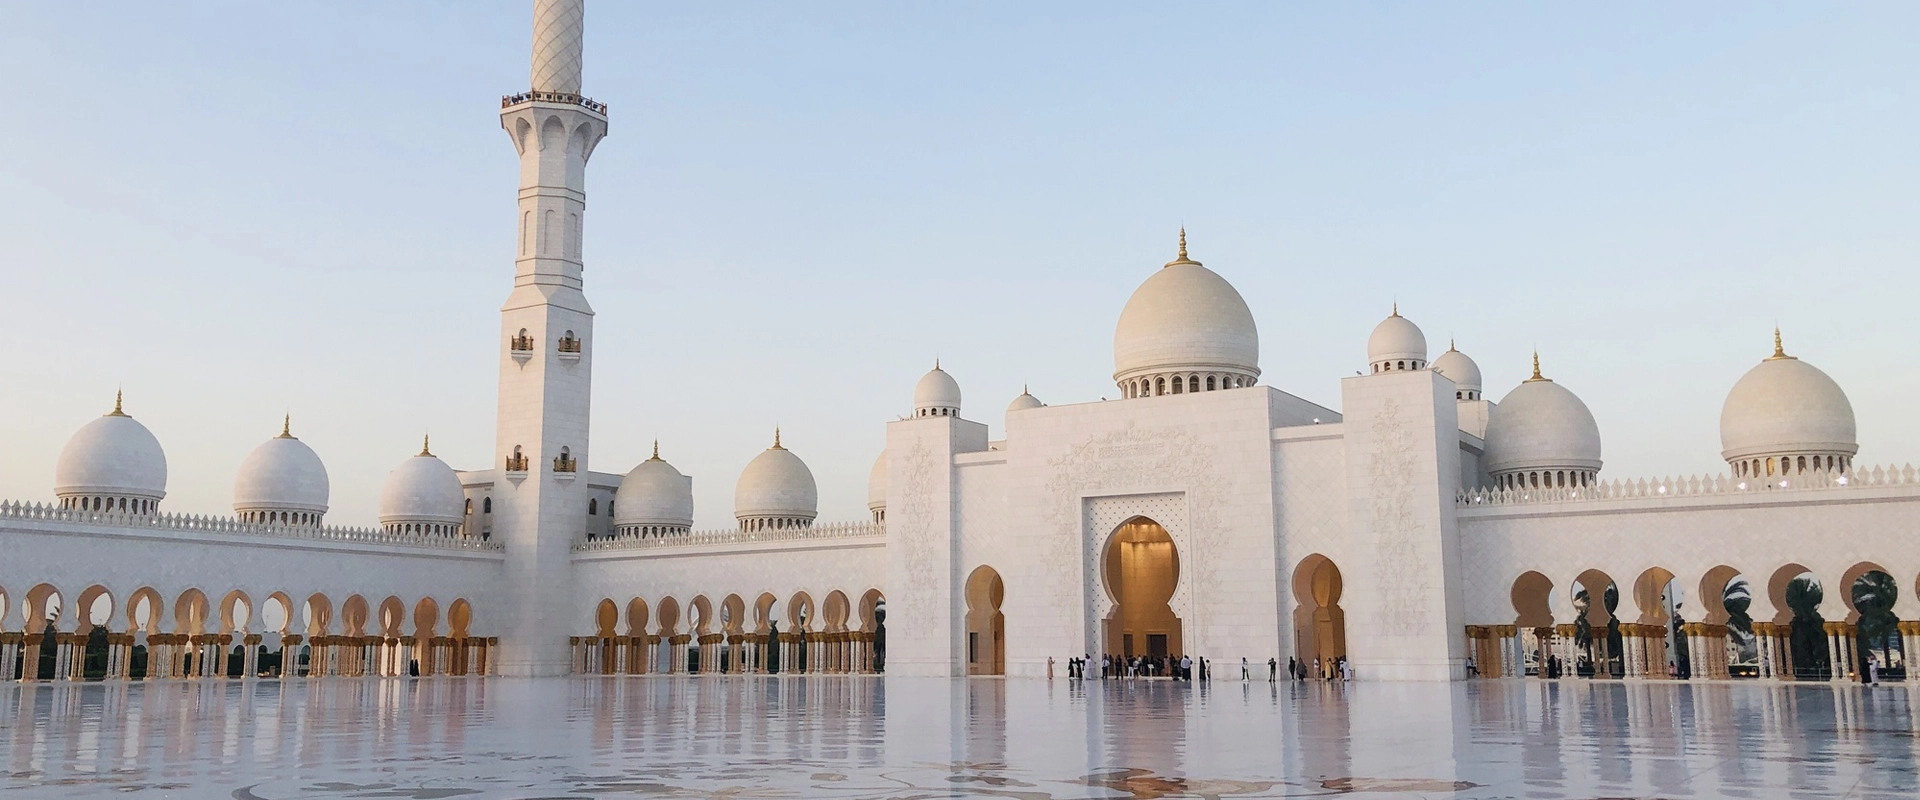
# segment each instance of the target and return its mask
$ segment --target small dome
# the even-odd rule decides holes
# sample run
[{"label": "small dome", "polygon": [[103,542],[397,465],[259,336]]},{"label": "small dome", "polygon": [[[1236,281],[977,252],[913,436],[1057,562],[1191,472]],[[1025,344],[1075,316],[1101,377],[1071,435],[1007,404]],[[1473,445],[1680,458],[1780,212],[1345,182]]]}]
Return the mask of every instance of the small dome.
[{"label": "small dome", "polygon": [[254,449],[243,462],[236,480],[234,494],[234,509],[244,517],[250,512],[287,511],[321,514],[327,510],[330,490],[329,478],[321,460],[307,444],[290,435],[290,423],[279,436],[268,440]]},{"label": "small dome", "polygon": [[958,416],[961,405],[961,392],[957,381],[941,369],[937,360],[935,367],[923,376],[916,385],[914,393],[914,416]]},{"label": "small dome", "polygon": [[1023,387],[1023,393],[1012,400],[1005,410],[1009,413],[1034,408],[1039,408],[1045,406],[1042,402]]},{"label": "small dome", "polygon": [[1369,363],[1374,373],[1394,370],[1417,370],[1425,367],[1427,359],[1427,343],[1423,333],[1418,326],[1398,314],[1396,304],[1392,314],[1376,326],[1369,338],[1367,347]]},{"label": "small dome", "polygon": [[870,472],[868,487],[868,506],[870,511],[876,511],[882,509],[886,506],[887,480],[887,456],[884,450],[877,458]]},{"label": "small dome", "polygon": [[1179,256],[1147,279],[1133,293],[1122,310],[1114,335],[1114,379],[1124,385],[1129,378],[1176,372],[1225,372],[1250,378],[1258,377],[1259,339],[1254,319],[1244,299],[1224,278],[1187,257],[1183,230]]},{"label": "small dome", "polygon": [[1534,470],[1570,470],[1592,474],[1601,468],[1601,441],[1597,424],[1588,407],[1574,394],[1559,384],[1540,376],[1536,355],[1534,376],[1511,391],[1492,409],[1487,424],[1485,464],[1488,473],[1496,475]]},{"label": "small dome", "polygon": [[1483,388],[1481,372],[1476,362],[1465,354],[1454,348],[1450,341],[1449,349],[1434,360],[1431,368],[1456,383],[1457,399],[1464,400],[1479,400]]},{"label": "small dome", "polygon": [[691,527],[693,514],[693,494],[690,480],[670,464],[660,458],[656,442],[653,456],[635,467],[625,475],[616,493],[614,524],[619,527],[634,526]]},{"label": "small dome", "polygon": [[86,424],[71,437],[61,452],[56,465],[55,494],[62,498],[127,498],[157,501],[164,497],[167,480],[167,462],[161,445],[145,426],[123,412],[118,395],[113,411]]},{"label": "small dome", "polygon": [[383,526],[408,523],[439,525],[459,525],[465,521],[465,493],[457,474],[424,446],[421,453],[404,461],[391,472],[382,488],[379,517]]},{"label": "small dome", "polygon": [[1724,403],[1720,426],[1724,457],[1730,462],[1773,456],[1828,455],[1850,457],[1858,452],[1855,415],[1846,394],[1830,376],[1812,365],[1784,353],[1776,338],[1776,353],[1748,371],[1732,388]]},{"label": "small dome", "polygon": [[774,445],[754,458],[742,472],[736,485],[735,512],[737,518],[776,518],[813,520],[817,515],[818,494],[814,476],[804,462],[782,446],[777,431]]}]

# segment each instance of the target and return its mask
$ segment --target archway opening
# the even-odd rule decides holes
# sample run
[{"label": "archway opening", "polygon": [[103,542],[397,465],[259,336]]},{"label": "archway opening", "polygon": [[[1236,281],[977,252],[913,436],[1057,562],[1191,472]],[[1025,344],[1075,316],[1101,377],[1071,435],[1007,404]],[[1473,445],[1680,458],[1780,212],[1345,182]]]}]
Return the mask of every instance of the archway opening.
[{"label": "archway opening", "polygon": [[1614,614],[1619,604],[1619,589],[1610,576],[1598,570],[1589,570],[1577,577],[1573,588],[1572,605],[1576,613],[1574,636],[1575,647],[1581,652],[1575,673],[1582,677],[1623,677],[1625,664],[1620,654],[1624,643],[1619,620]]},{"label": "archway opening", "polygon": [[1551,657],[1554,632],[1554,621],[1551,608],[1552,581],[1541,572],[1529,571],[1516,578],[1510,593],[1511,601],[1516,613],[1515,625],[1522,639],[1522,661],[1520,674],[1545,677],[1554,671],[1546,661]]},{"label": "archway opening", "polygon": [[982,565],[974,570],[967,580],[965,592],[967,605],[966,628],[966,662],[968,675],[1005,675],[1004,627],[1006,622],[1000,607],[1004,599],[1004,582],[996,570],[989,566]]},{"label": "archway opening", "polygon": [[1849,570],[1846,583],[1849,587],[1847,599],[1851,611],[1850,618],[1855,626],[1855,672],[1865,677],[1870,666],[1875,680],[1905,680],[1905,656],[1898,627],[1901,620],[1892,612],[1898,593],[1897,581],[1877,565],[1863,564]]},{"label": "archway opening", "polygon": [[1824,618],[1818,608],[1824,599],[1824,588],[1816,576],[1802,565],[1792,564],[1777,569],[1769,583],[1769,594],[1779,612],[1775,622],[1789,625],[1789,658],[1794,678],[1802,680],[1827,680],[1831,675],[1832,664],[1829,652]]},{"label": "archway opening", "polygon": [[862,597],[860,604],[861,630],[868,636],[870,662],[867,666],[873,673],[884,673],[886,648],[885,607],[884,597],[878,589],[870,589]]},{"label": "archway opening", "polygon": [[1292,582],[1296,601],[1295,622],[1296,655],[1302,668],[1315,677],[1324,678],[1333,675],[1338,664],[1346,658],[1344,612],[1339,603],[1343,590],[1343,577],[1334,562],[1322,555],[1316,554],[1306,557],[1295,569]]},{"label": "archway opening", "polygon": [[1723,657],[1725,677],[1752,678],[1761,676],[1760,645],[1751,615],[1753,588],[1751,582],[1734,567],[1722,565],[1709,570],[1702,579],[1698,598],[1705,613],[1705,623],[1725,629]]},{"label": "archway opening", "polygon": [[1114,607],[1104,622],[1105,653],[1128,660],[1141,656],[1158,665],[1184,654],[1181,621],[1169,607],[1179,580],[1179,557],[1173,540],[1162,525],[1141,516],[1125,522],[1110,536],[1105,550],[1103,576]]},{"label": "archway opening", "polygon": [[[1622,671],[1628,677],[1690,677],[1697,666],[1704,666],[1703,677],[1721,677],[1715,666],[1719,661],[1709,657],[1704,665],[1697,665],[1681,627],[1684,621],[1679,612],[1684,599],[1683,588],[1670,570],[1655,565],[1643,571],[1633,583],[1632,598],[1638,613],[1622,636],[1622,646],[1613,654],[1634,663]],[[1628,635],[1635,639],[1634,646],[1625,646]],[[1703,641],[1722,641],[1716,638],[1705,637]]]}]

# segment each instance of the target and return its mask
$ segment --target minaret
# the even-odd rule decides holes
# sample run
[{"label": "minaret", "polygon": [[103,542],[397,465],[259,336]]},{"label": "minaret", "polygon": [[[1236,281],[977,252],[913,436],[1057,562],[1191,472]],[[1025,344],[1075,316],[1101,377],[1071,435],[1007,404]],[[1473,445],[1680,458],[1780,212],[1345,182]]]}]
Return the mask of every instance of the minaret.
[{"label": "minaret", "polygon": [[576,477],[585,472],[588,461],[590,367],[593,354],[592,311],[581,289],[585,168],[592,151],[607,132],[606,107],[580,95],[585,0],[535,0],[531,88],[502,100],[501,122],[521,158],[514,286],[502,309],[497,425],[494,535],[504,544],[506,603],[499,608],[503,630],[499,669],[506,676],[564,675],[569,669],[566,621],[571,545],[585,533],[586,485]]}]

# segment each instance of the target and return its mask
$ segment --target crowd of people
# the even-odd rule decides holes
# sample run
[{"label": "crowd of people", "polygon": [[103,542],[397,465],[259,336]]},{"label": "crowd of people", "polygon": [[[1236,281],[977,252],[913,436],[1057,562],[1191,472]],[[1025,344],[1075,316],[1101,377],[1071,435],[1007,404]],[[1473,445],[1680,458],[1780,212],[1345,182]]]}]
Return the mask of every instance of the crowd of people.
[{"label": "crowd of people", "polygon": [[[1163,657],[1134,656],[1126,657],[1103,653],[1096,661],[1091,654],[1067,658],[1067,677],[1072,680],[1096,679],[1169,678],[1176,681],[1211,680],[1213,663],[1204,657],[1170,655]],[[1353,679],[1353,669],[1344,656],[1324,660],[1316,656],[1310,663],[1290,656],[1285,665],[1286,679],[1301,682],[1311,679],[1326,681],[1349,681]],[[1267,681],[1272,682],[1280,680],[1280,665],[1276,658],[1269,658],[1266,664]],[[1254,666],[1243,656],[1240,663],[1240,681],[1253,681]],[[1047,677],[1053,677],[1054,660],[1048,658]]]}]

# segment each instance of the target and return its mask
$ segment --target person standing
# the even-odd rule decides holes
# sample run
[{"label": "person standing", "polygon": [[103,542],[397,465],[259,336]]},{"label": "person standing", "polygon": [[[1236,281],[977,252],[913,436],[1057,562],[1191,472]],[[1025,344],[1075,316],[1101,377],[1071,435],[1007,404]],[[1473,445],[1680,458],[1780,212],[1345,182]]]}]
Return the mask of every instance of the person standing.
[{"label": "person standing", "polygon": [[1351,664],[1343,655],[1339,662],[1341,678],[1342,682],[1351,682],[1353,674]]},{"label": "person standing", "polygon": [[1051,681],[1055,676],[1054,674],[1055,662],[1053,657],[1049,656],[1047,660],[1046,675],[1047,679]]},{"label": "person standing", "polygon": [[1277,659],[1270,657],[1268,665],[1269,669],[1269,682],[1276,682],[1277,676]]},{"label": "person standing", "polygon": [[1324,679],[1325,673],[1320,656],[1316,655],[1313,661],[1313,670],[1314,676],[1318,679]]}]

